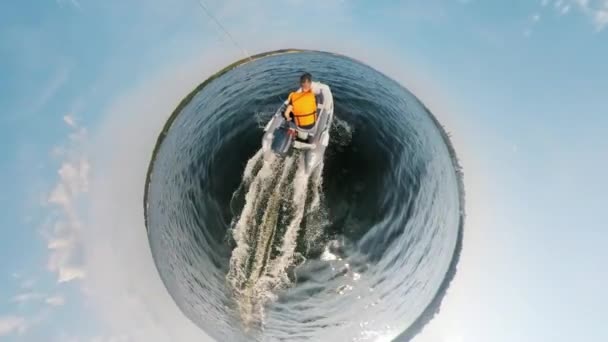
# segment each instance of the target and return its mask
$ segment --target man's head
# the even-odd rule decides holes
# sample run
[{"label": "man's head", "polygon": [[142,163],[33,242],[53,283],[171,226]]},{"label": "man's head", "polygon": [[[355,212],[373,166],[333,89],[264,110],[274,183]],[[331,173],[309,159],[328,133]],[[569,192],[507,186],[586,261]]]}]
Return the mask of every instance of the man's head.
[{"label": "man's head", "polygon": [[307,73],[302,74],[300,78],[300,85],[303,91],[309,91],[311,88],[312,78],[311,74],[306,72]]}]

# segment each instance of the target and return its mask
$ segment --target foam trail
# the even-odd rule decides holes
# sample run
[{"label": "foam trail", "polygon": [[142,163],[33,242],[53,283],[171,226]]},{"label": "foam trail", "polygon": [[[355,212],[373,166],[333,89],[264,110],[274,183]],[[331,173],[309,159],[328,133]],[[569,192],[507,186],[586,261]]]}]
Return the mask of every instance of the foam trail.
[{"label": "foam trail", "polygon": [[257,151],[257,152],[248,162],[246,165],[243,175],[243,182],[248,184],[251,180],[253,176],[253,171],[255,167],[260,161],[263,155],[263,151],[261,149]]},{"label": "foam trail", "polygon": [[323,235],[324,229],[324,225],[328,222],[326,213],[321,205],[322,197],[322,193],[323,177],[322,179],[323,162],[321,162],[318,168],[314,170],[310,180],[309,186],[311,190],[311,199],[305,214],[311,218],[311,222],[307,223],[304,241],[306,245],[306,251],[309,252],[313,248],[317,247],[320,239]]},{"label": "foam trail", "polygon": [[[307,175],[298,153],[283,160],[277,159],[270,162],[264,161],[259,150],[248,162],[244,172],[241,188],[245,187],[245,204],[238,218],[233,224],[233,236],[237,245],[232,254],[227,279],[232,288],[241,317],[246,327],[254,323],[263,323],[264,305],[270,300],[274,299],[276,291],[290,284],[287,269],[295,263],[297,241],[305,214],[318,210],[321,204],[322,164],[311,176]],[[322,227],[316,227],[315,233],[305,232],[305,240],[317,236]],[[307,206],[308,197],[310,201]]]},{"label": "foam trail", "polygon": [[282,193],[285,181],[293,163],[294,158],[287,158],[282,168],[281,176],[274,189],[275,190],[267,201],[265,211],[260,226],[261,230],[258,235],[258,240],[255,257],[253,261],[252,274],[250,278],[250,282],[255,282],[258,278],[266,264],[266,262],[270,256],[268,250],[271,246],[273,236],[276,232],[276,226],[278,222],[279,210],[279,205],[281,205]]},{"label": "foam trail", "polygon": [[300,226],[303,217],[305,206],[306,193],[308,182],[308,177],[305,172],[305,169],[301,164],[296,171],[295,179],[293,185],[294,188],[292,202],[292,209],[294,212],[294,216],[288,226],[280,249],[281,253],[277,259],[273,260],[269,272],[270,277],[276,280],[280,275],[281,278],[286,277],[285,269],[287,269],[291,263],[296,245],[296,241]]},{"label": "foam trail", "polygon": [[321,200],[322,184],[322,177],[323,163],[322,161],[314,171],[311,177],[312,197],[311,203],[307,211],[308,212],[312,212],[319,209]]},{"label": "foam trail", "polygon": [[228,279],[235,288],[239,288],[239,285],[245,281],[245,275],[241,272],[237,271],[244,269],[244,262],[246,261],[250,247],[249,231],[248,227],[255,227],[256,221],[255,209],[259,206],[258,195],[264,191],[271,183],[267,181],[273,174],[273,167],[274,163],[268,163],[262,161],[263,165],[251,183],[245,198],[245,205],[241,214],[233,230],[233,236],[236,242],[237,247],[233,250],[230,262],[230,267],[228,275]]}]

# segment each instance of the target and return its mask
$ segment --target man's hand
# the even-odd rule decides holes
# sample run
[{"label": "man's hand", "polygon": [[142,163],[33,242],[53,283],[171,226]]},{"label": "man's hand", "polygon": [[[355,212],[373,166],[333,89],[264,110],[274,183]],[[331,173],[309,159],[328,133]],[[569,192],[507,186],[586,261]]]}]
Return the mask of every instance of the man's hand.
[{"label": "man's hand", "polygon": [[290,115],[292,111],[293,107],[290,105],[289,105],[284,112],[284,114],[283,114],[286,121],[290,121],[292,120]]}]

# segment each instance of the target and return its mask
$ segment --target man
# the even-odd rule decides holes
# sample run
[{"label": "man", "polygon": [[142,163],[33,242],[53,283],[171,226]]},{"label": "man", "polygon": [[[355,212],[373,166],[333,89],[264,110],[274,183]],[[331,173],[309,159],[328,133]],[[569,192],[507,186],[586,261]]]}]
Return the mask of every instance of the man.
[{"label": "man", "polygon": [[322,107],[331,108],[333,100],[329,86],[319,82],[313,82],[312,77],[310,73],[304,73],[300,78],[300,87],[297,91],[290,93],[288,98],[285,103],[287,106],[284,114],[286,121],[292,121],[292,116],[298,128],[309,129],[315,126],[317,118],[317,108],[316,95],[322,95],[323,100],[320,104]]}]

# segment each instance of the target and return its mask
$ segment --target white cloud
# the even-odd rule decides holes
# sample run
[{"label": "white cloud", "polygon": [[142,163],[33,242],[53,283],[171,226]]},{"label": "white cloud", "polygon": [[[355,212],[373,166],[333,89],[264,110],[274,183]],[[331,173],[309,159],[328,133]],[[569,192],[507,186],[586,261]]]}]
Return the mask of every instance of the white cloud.
[{"label": "white cloud", "polygon": [[81,193],[87,192],[88,188],[88,175],[90,167],[86,159],[82,159],[74,162],[65,162],[61,167],[58,172],[62,180],[64,185],[67,185],[69,192],[72,196],[76,196]]},{"label": "white cloud", "polygon": [[[585,15],[589,18],[594,25],[597,31],[602,31],[608,24],[608,0],[556,0],[552,2],[549,0],[541,0],[541,7],[546,7],[551,3],[553,8],[559,15],[565,15],[574,12]],[[538,15],[533,15],[533,21],[538,21],[536,18]]]},{"label": "white cloud", "polygon": [[27,328],[26,322],[23,317],[15,316],[0,316],[0,337],[10,335],[16,333],[21,334],[25,332]]},{"label": "white cloud", "polygon": [[62,306],[65,302],[65,298],[60,295],[48,296],[42,293],[32,292],[26,292],[28,293],[23,293],[16,295],[9,300],[13,303],[21,304],[21,305],[32,302],[43,302],[49,305],[54,306]]},{"label": "white cloud", "polygon": [[53,238],[48,241],[47,248],[52,250],[57,249],[61,249],[68,248],[73,244],[73,240],[66,238]]},{"label": "white cloud", "polygon": [[85,278],[85,273],[84,269],[76,267],[67,266],[59,267],[59,271],[58,282],[61,283],[69,282],[74,280],[83,279]]},{"label": "white cloud", "polygon": [[68,146],[53,149],[63,151],[58,155],[64,158],[58,171],[58,182],[50,194],[47,201],[59,214],[59,218],[54,220],[51,230],[44,233],[47,239],[47,247],[51,253],[47,263],[48,270],[57,274],[58,283],[62,283],[85,278],[85,273],[81,266],[82,262],[79,253],[82,224],[78,209],[81,204],[81,197],[88,192],[90,166],[87,158],[83,152],[82,145],[86,142],[87,133],[86,129],[79,127],[71,116],[67,115],[62,119],[72,130],[68,138]]},{"label": "white cloud", "polygon": [[[602,31],[608,24],[608,0],[570,0],[569,3],[577,7],[579,10],[590,18],[598,31]],[[564,4],[561,10],[564,14],[570,11],[570,5]]]},{"label": "white cloud", "polygon": [[596,11],[595,14],[595,23],[597,27],[598,30],[602,30],[607,24],[608,26],[608,2],[607,0],[605,8]]},{"label": "white cloud", "polygon": [[44,298],[44,294],[42,294],[34,292],[30,292],[26,293],[18,294],[11,299],[11,302],[16,303],[22,304]]},{"label": "white cloud", "polygon": [[45,303],[51,306],[61,306],[65,304],[65,299],[63,296],[57,295],[55,296],[49,297],[45,299]]},{"label": "white cloud", "polygon": [[48,202],[52,204],[55,204],[63,206],[68,206],[70,203],[70,197],[68,193],[64,184],[60,183],[54,189],[49,197]]},{"label": "white cloud", "polygon": [[72,127],[76,127],[76,124],[74,118],[70,115],[68,114],[63,117],[64,122],[69,126]]}]

